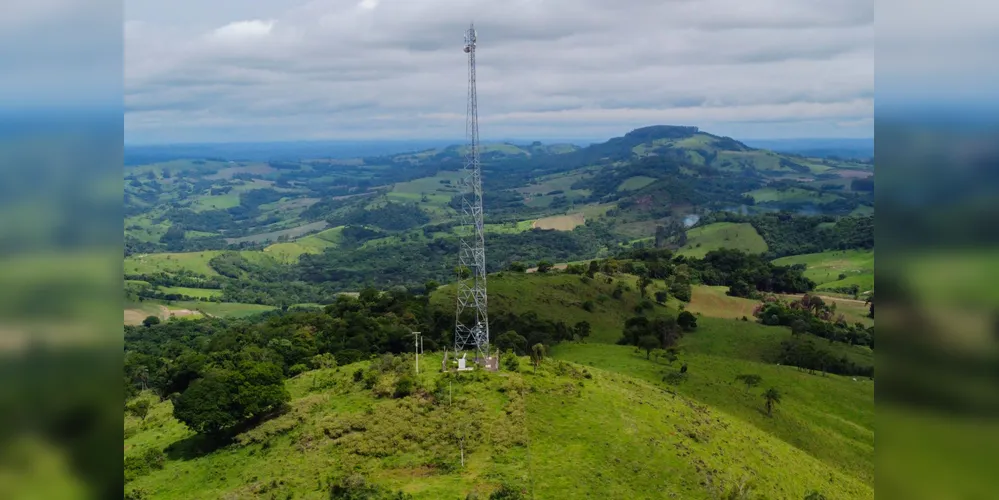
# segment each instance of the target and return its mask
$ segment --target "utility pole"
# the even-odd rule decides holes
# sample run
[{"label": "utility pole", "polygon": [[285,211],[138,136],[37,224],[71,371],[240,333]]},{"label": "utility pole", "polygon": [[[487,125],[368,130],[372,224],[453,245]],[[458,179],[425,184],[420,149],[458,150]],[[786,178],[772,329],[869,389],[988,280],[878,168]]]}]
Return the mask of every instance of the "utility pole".
[{"label": "utility pole", "polygon": [[416,374],[419,375],[419,355],[421,351],[422,342],[421,332],[411,332],[414,336],[414,345],[416,360]]}]

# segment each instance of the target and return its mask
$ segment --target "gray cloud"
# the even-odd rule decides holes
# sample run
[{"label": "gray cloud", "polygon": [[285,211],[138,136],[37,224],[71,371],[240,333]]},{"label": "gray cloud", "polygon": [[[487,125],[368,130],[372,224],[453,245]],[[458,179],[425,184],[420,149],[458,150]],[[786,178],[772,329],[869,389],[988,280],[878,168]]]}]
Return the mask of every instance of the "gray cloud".
[{"label": "gray cloud", "polygon": [[[128,142],[325,138],[461,138],[467,77],[461,32],[473,17],[479,33],[478,68],[482,136],[498,138],[592,137],[623,134],[630,127],[659,123],[683,123],[742,137],[776,137],[797,134],[840,136],[870,136],[873,104],[873,1],[728,0],[624,1],[582,0],[326,0],[293,4],[272,0],[256,2],[174,0],[166,14],[160,2],[133,0],[125,14],[126,130]],[[798,129],[773,124],[801,122]]]}]

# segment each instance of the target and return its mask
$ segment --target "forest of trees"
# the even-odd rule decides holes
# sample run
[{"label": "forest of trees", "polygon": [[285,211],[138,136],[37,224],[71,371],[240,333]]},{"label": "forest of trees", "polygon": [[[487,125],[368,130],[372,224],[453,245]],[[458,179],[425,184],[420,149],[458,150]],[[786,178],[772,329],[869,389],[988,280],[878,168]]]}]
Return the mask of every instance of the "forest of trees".
[{"label": "forest of trees", "polygon": [[829,215],[813,216],[793,214],[786,212],[760,214],[747,216],[728,212],[716,212],[702,218],[700,224],[705,225],[715,222],[749,223],[756,229],[766,242],[769,249],[765,256],[770,259],[787,256],[835,250],[856,249],[874,249],[874,216],[863,216],[837,217]]},{"label": "forest of trees", "polygon": [[[265,313],[245,320],[201,319],[125,327],[124,389],[126,401],[142,390],[151,389],[161,398],[174,400],[174,416],[194,430],[208,435],[220,435],[242,424],[280,410],[289,397],[283,385],[284,379],[310,369],[342,365],[384,354],[401,353],[411,349],[411,331],[423,331],[425,349],[432,350],[452,342],[453,310],[431,308],[427,295],[414,295],[399,287],[384,293],[369,287],[356,298],[341,295],[331,305],[315,310]],[[511,350],[524,354],[528,345],[550,345],[588,333],[588,325],[571,325],[539,319],[534,313],[516,315],[499,311],[492,317],[491,326],[494,331],[505,331]]]}]

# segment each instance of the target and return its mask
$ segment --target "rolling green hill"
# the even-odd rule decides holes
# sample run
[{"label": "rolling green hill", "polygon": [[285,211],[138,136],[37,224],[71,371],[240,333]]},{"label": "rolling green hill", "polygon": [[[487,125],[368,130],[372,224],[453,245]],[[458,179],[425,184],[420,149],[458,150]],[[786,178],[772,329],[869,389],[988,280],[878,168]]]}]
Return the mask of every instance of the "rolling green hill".
[{"label": "rolling green hill", "polygon": [[783,265],[805,264],[807,268],[804,275],[816,282],[818,290],[827,290],[845,288],[857,285],[861,293],[870,291],[874,289],[874,250],[839,250],[812,254],[808,254],[785,257],[774,260],[774,264]]},{"label": "rolling green hill", "polygon": [[721,222],[693,228],[687,231],[687,243],[677,252],[682,255],[701,258],[710,251],[725,248],[742,250],[751,253],[765,253],[768,248],[766,243],[753,226],[747,223],[737,223]]},{"label": "rolling green hill", "polygon": [[[631,346],[614,345],[640,300],[633,275],[597,276],[503,272],[489,276],[491,317],[513,314],[572,324],[587,320],[594,330],[585,342],[564,342],[555,346],[536,371],[527,357],[518,358],[516,371],[504,360],[500,373],[441,374],[442,354],[429,352],[420,358],[421,372],[408,395],[393,393],[400,378],[411,371],[412,355],[405,355],[402,364],[378,362],[379,372],[369,360],[337,368],[306,371],[284,381],[291,397],[287,412],[235,432],[228,441],[214,442],[194,433],[172,417],[172,401],[142,393],[153,405],[145,420],[127,414],[124,421],[127,491],[143,492],[146,498],[345,498],[331,495],[333,488],[371,489],[372,499],[400,493],[415,499],[462,499],[475,492],[483,499],[503,486],[522,493],[518,498],[679,498],[712,499],[745,493],[750,498],[802,498],[816,490],[830,499],[874,498],[874,404],[872,380],[816,374],[771,362],[791,334],[788,329],[698,314],[698,327],[681,338],[676,362],[648,358]],[[866,366],[874,363],[872,350],[828,342],[832,354]],[[453,287],[439,287],[428,300],[432,310],[453,310]],[[783,395],[772,416],[766,414],[762,392],[773,386]],[[748,388],[735,378],[746,373],[762,376],[760,387]],[[677,310],[658,305],[643,314],[654,318]],[[686,373],[681,381],[664,382],[665,376],[683,367]]]},{"label": "rolling green hill", "polygon": [[[417,499],[463,499],[472,491],[484,496],[505,484],[526,494],[522,498],[662,498],[663,493],[684,498],[715,498],[744,486],[772,498],[799,498],[811,491],[821,491],[830,499],[874,498],[871,486],[739,419],[636,378],[557,361],[547,361],[536,374],[523,358],[521,372],[453,377],[438,390],[444,376],[432,370],[422,371],[415,395],[400,398],[380,397],[351,378],[364,364],[307,372],[286,383],[293,397],[288,412],[253,429],[238,434],[230,445],[213,450],[172,417],[170,400],[154,404],[147,418],[125,417],[125,457],[137,457],[151,450],[164,450],[162,468],[135,477],[126,488],[156,498],[271,498],[330,498],[331,484],[343,484],[345,478],[358,478],[385,491],[401,491]],[[431,367],[440,364],[440,357],[426,356],[422,361]],[[462,451],[454,436],[467,435],[462,462]]]}]

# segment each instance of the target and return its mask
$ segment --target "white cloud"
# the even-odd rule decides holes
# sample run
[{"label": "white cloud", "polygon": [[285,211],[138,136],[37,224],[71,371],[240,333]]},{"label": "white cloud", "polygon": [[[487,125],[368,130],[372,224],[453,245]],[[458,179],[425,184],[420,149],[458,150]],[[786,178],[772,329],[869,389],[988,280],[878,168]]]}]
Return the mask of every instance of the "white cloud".
[{"label": "white cloud", "polygon": [[[317,0],[291,5],[275,0],[249,3],[175,0],[172,22],[137,11],[126,32],[126,130],[130,141],[223,140],[237,136],[264,140],[309,137],[397,137],[400,130],[412,136],[462,137],[464,126],[466,63],[461,34],[474,17],[479,36],[478,65],[480,108],[484,137],[578,136],[599,130],[601,134],[621,135],[630,127],[658,123],[681,123],[751,131],[755,137],[793,133],[795,128],[773,124],[797,120],[808,123],[810,135],[871,134],[870,128],[855,126],[870,118],[874,89],[873,0],[806,2],[798,0],[758,0],[750,9],[740,0],[634,0],[616,3],[599,0]],[[193,23],[218,18],[259,20],[217,23],[206,40],[182,21],[184,11]]]},{"label": "white cloud", "polygon": [[227,40],[233,40],[262,37],[271,34],[275,21],[250,20],[233,22],[216,29],[212,32],[212,36],[218,39]]}]

